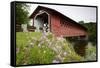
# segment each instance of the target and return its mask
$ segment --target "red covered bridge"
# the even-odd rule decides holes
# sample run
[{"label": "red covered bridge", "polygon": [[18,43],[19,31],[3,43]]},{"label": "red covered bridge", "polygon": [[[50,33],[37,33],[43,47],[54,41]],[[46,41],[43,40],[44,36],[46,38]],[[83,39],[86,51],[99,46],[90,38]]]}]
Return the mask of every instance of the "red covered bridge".
[{"label": "red covered bridge", "polygon": [[[42,29],[44,25],[45,24],[47,28],[46,28],[48,32],[49,29],[51,33],[52,32],[54,35],[58,36],[69,37],[76,37],[76,36],[80,37],[78,36],[82,37],[87,36],[87,29],[78,23],[68,17],[67,17],[59,12],[53,9],[46,7],[40,6],[39,5],[31,15],[30,18],[33,19],[33,26],[38,26],[36,28],[38,31],[41,27]],[[39,24],[36,24],[37,23]]]}]

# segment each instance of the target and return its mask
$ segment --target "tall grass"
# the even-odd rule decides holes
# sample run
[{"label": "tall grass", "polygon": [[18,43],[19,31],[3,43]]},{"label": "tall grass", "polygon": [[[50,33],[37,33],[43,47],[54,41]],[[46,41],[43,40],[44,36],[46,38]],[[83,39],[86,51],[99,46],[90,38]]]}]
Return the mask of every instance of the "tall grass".
[{"label": "tall grass", "polygon": [[16,57],[17,55],[16,60],[16,64],[19,65],[35,64],[42,64],[57,63],[71,62],[75,62],[84,61],[84,57],[79,56],[74,50],[73,46],[70,42],[65,39],[61,37],[57,38],[59,37],[55,37],[52,33],[46,33],[46,34],[39,32],[17,32],[16,35]]}]

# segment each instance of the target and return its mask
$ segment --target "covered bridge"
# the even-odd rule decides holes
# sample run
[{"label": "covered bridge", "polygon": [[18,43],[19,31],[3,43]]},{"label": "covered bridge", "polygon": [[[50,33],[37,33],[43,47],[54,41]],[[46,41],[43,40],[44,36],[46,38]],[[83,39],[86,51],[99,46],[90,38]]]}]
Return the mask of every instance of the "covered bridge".
[{"label": "covered bridge", "polygon": [[37,27],[36,28],[35,30],[39,31],[41,27],[42,29],[44,27],[44,23],[45,25],[47,30],[45,31],[49,31],[50,29],[50,33],[51,31],[54,35],[60,37],[58,36],[69,37],[75,37],[80,36],[78,37],[83,37],[87,36],[87,29],[81,25],[70,18],[55,10],[47,7],[42,6],[38,6],[31,15],[30,18],[33,19],[33,26]]}]

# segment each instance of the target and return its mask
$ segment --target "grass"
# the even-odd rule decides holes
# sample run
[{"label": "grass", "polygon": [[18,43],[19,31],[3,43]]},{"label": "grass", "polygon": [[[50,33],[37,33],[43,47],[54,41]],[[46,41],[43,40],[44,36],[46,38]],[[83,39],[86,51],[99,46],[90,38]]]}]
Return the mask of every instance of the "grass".
[{"label": "grass", "polygon": [[[52,63],[53,57],[54,57],[54,53],[52,49],[51,51],[51,49],[47,47],[46,43],[45,42],[42,46],[42,48],[38,47],[39,42],[40,44],[40,39],[42,35],[42,33],[38,32],[17,32],[16,35],[16,40],[17,44],[16,48],[19,50],[17,54],[16,61],[17,65],[33,64],[42,64],[47,63],[45,64]],[[30,43],[34,43],[34,45],[32,44]]]},{"label": "grass", "polygon": [[42,35],[42,33],[38,32],[16,32],[16,36],[17,44],[16,42],[17,47],[27,46],[31,41],[31,39],[37,38],[38,40]]}]

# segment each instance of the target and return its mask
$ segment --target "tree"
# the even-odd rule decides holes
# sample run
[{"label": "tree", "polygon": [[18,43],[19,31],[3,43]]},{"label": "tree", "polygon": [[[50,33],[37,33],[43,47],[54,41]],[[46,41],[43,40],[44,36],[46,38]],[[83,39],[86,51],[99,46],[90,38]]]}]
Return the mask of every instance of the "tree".
[{"label": "tree", "polygon": [[29,7],[30,6],[24,3],[16,3],[16,22],[19,24],[28,24],[29,21],[28,16],[29,12],[28,11]]},{"label": "tree", "polygon": [[84,21],[79,21],[79,24],[84,24]]},{"label": "tree", "polygon": [[84,21],[79,21],[79,23],[85,27],[85,29],[86,27],[88,31],[89,41],[94,42],[92,43],[96,44],[96,32],[97,34],[96,29],[96,24],[97,23],[93,22],[84,23]]},{"label": "tree", "polygon": [[84,25],[88,28],[89,36],[90,41],[93,41],[91,42],[96,43],[96,32],[97,34],[96,29],[96,23],[90,22],[86,25],[88,26]]}]

